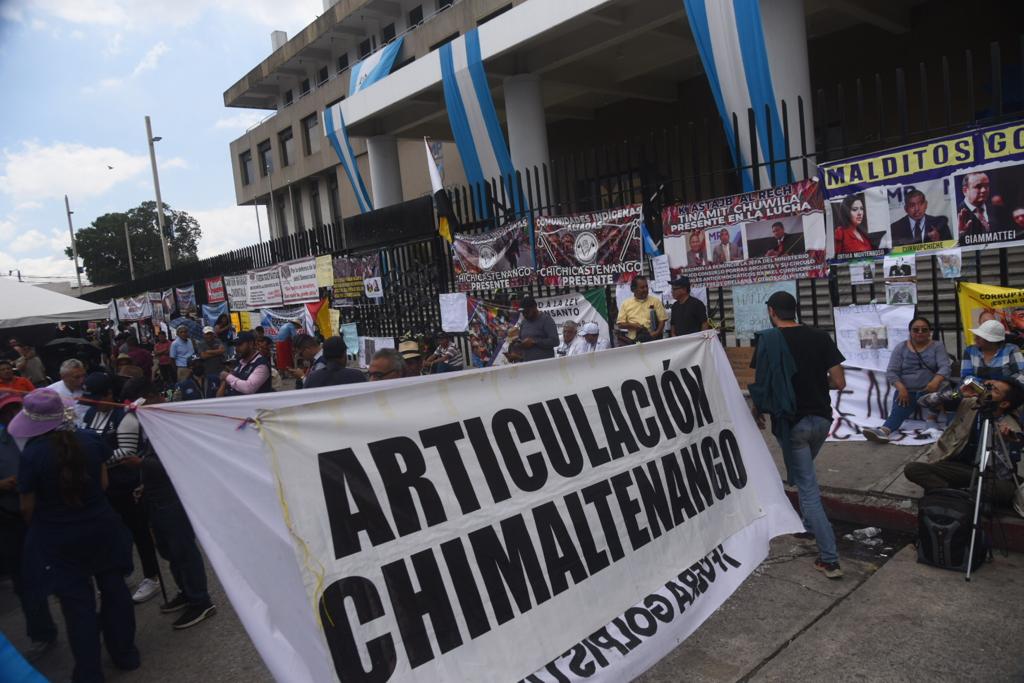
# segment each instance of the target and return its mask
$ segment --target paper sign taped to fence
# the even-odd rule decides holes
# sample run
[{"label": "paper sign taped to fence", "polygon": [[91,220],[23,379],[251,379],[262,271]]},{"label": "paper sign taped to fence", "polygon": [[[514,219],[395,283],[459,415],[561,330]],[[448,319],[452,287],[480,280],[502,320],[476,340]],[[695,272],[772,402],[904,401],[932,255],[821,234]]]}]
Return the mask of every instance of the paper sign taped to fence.
[{"label": "paper sign taped to fence", "polygon": [[283,301],[280,278],[278,266],[275,265],[267,268],[249,271],[247,275],[247,290],[249,308],[261,308],[265,306],[281,305]]},{"label": "paper sign taped to fence", "polygon": [[333,269],[332,258],[330,254],[316,256],[316,278],[318,287],[333,287]]},{"label": "paper sign taped to fence", "polygon": [[320,624],[338,678],[412,681],[465,680],[517,681],[557,659],[568,673],[567,651],[657,590],[670,587],[682,568],[708,557],[724,540],[753,525],[764,513],[760,501],[774,499],[778,477],[748,477],[747,461],[759,467],[769,456],[733,381],[729,394],[717,374],[729,365],[715,337],[710,334],[485,371],[454,374],[440,381],[396,383],[372,393],[260,413],[260,432],[269,452],[288,456],[273,463],[299,546],[296,551],[311,607],[320,614]]},{"label": "paper sign taped to fence", "polygon": [[219,303],[225,301],[225,290],[222,277],[218,276],[204,279],[208,304]]},{"label": "paper sign taped to fence", "polygon": [[241,311],[250,309],[248,301],[248,279],[246,275],[241,275],[237,276],[224,276],[224,285],[226,294],[230,308],[235,311]]},{"label": "paper sign taped to fence", "polygon": [[833,310],[835,321],[837,347],[845,358],[843,366],[886,372],[892,352],[909,338],[909,323],[916,313],[913,307],[900,305],[868,304],[837,307]]},{"label": "paper sign taped to fence", "polygon": [[537,216],[535,222],[537,269],[545,284],[564,287],[602,286],[630,280],[642,271],[641,231],[642,213],[640,204],[607,211],[566,216]]},{"label": "paper sign taped to fence", "polygon": [[319,300],[319,293],[316,274],[316,261],[314,257],[309,257],[279,264],[279,273],[283,303],[286,304],[310,302]]}]

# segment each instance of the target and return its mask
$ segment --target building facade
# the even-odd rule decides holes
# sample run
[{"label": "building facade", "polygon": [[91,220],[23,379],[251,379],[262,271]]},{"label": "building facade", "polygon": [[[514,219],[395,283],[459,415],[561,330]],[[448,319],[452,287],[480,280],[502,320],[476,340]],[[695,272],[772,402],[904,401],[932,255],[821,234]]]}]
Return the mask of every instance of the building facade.
[{"label": "building facade", "polygon": [[[237,204],[267,206],[273,238],[291,234],[359,212],[353,189],[323,131],[323,110],[341,101],[357,162],[377,208],[430,193],[423,138],[432,139],[447,185],[462,185],[466,177],[448,124],[437,48],[477,27],[488,81],[516,169],[537,168],[551,159],[699,117],[717,119],[715,96],[682,0],[326,0],[323,15],[289,40],[279,31],[272,35],[273,53],[224,93],[225,106],[268,110],[268,117],[230,144]],[[957,6],[937,0],[888,0],[884,2],[849,2],[845,0],[759,0],[768,62],[783,66],[775,80],[775,98],[789,102],[802,101],[807,121],[820,120],[819,140],[811,139],[807,145],[826,144],[835,110],[813,112],[817,89],[899,66],[940,59],[951,47],[980,49],[1019,30],[1019,5],[982,0],[972,4],[971,18],[985,30],[963,34],[949,29],[963,19]],[[352,65],[402,35],[403,43],[390,76],[346,99]]]}]

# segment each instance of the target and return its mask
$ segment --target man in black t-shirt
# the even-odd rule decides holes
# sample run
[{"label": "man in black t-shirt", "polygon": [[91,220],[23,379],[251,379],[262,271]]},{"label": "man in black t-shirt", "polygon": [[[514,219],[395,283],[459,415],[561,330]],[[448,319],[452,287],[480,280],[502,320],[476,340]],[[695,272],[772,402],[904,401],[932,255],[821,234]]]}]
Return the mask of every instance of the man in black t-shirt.
[{"label": "man in black t-shirt", "polygon": [[[842,390],[845,386],[845,375],[841,364],[844,359],[833,340],[825,331],[796,323],[796,300],[789,292],[774,292],[766,303],[771,323],[781,334],[796,369],[790,380],[794,400],[793,417],[788,422],[788,442],[777,436],[787,458],[786,463],[791,483],[796,485],[804,524],[813,535],[819,548],[819,556],[814,566],[832,580],[844,576],[839,565],[834,532],[823,508],[813,461],[823,445],[832,422],[831,389]],[[764,428],[764,417],[759,407],[755,406],[755,417],[759,427]],[[773,416],[773,420],[787,418]],[[755,354],[754,367],[759,354]]]},{"label": "man in black t-shirt", "polygon": [[669,282],[674,301],[671,308],[670,327],[672,337],[685,335],[704,330],[709,328],[707,310],[703,302],[690,296],[690,281],[688,277],[683,276]]}]

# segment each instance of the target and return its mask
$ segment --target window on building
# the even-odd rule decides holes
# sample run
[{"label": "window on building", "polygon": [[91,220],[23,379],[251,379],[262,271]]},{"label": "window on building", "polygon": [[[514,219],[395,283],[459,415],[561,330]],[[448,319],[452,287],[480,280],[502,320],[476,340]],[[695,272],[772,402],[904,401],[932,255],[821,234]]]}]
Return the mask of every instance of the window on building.
[{"label": "window on building", "polygon": [[381,43],[385,44],[391,41],[395,38],[396,33],[395,24],[391,23],[384,27],[381,31]]},{"label": "window on building", "polygon": [[510,3],[486,15],[477,21],[477,27],[504,13],[512,9],[513,5]]},{"label": "window on building", "polygon": [[284,196],[280,196],[275,199],[276,212],[275,210],[276,216],[275,217],[277,225],[278,237],[286,236],[289,233],[287,223],[287,213],[285,205]]},{"label": "window on building", "polygon": [[408,26],[411,28],[420,24],[423,22],[423,10],[422,5],[417,5],[408,12]]},{"label": "window on building", "polygon": [[349,67],[349,56],[347,52],[340,55],[337,59],[337,72],[340,73]]},{"label": "window on building", "polygon": [[252,157],[251,150],[247,150],[239,155],[239,169],[242,186],[247,186],[252,182],[253,176]]},{"label": "window on building", "polygon": [[435,50],[446,44],[451,42],[460,36],[459,32],[454,32],[456,33],[451,34],[440,41],[434,44],[430,47],[430,51]]},{"label": "window on building", "polygon": [[300,97],[308,94],[311,88],[310,79],[302,79],[300,86]]},{"label": "window on building", "polygon": [[439,12],[445,9],[453,4],[453,0],[438,0],[438,10]]},{"label": "window on building", "polygon": [[369,55],[372,51],[371,39],[367,37],[367,39],[361,42],[359,46],[359,58],[362,59]]},{"label": "window on building", "polygon": [[284,94],[283,99],[284,106],[286,107],[292,104],[294,100],[294,95],[292,89],[288,89]]},{"label": "window on building", "polygon": [[294,158],[294,145],[292,128],[289,127],[279,133],[279,151],[282,168],[290,166]]},{"label": "window on building", "polygon": [[309,195],[310,207],[312,219],[312,223],[311,228],[315,229],[323,225],[323,217],[320,202],[321,200],[319,190],[319,181],[315,180],[310,187]]},{"label": "window on building", "polygon": [[303,140],[304,153],[307,156],[320,151],[321,137],[319,114],[315,113],[302,120]]},{"label": "window on building", "polygon": [[290,198],[292,206],[292,210],[294,221],[295,231],[298,232],[305,230],[301,207],[301,188],[296,191],[294,190],[290,192]]},{"label": "window on building", "polygon": [[328,80],[328,67],[324,66],[318,71],[317,76],[317,85],[320,86]]},{"label": "window on building", "polygon": [[273,172],[273,167],[270,140],[265,140],[257,145],[258,158],[260,165],[260,175],[264,177]]},{"label": "window on building", "polygon": [[327,181],[330,214],[332,223],[338,223],[340,219],[340,196],[339,187],[336,175],[332,175]]}]

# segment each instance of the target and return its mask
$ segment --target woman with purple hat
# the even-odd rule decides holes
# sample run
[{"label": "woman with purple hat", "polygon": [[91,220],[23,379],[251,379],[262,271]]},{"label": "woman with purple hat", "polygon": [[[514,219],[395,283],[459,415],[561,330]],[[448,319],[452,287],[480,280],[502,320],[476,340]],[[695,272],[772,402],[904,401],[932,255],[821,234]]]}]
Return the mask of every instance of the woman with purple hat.
[{"label": "woman with purple hat", "polygon": [[[74,409],[66,406],[59,395],[50,389],[37,389],[24,397],[22,410],[9,422],[8,433],[17,438],[26,440],[19,465],[18,483],[23,513],[29,526],[25,544],[26,576],[32,578],[32,588],[41,594],[52,593],[59,598],[67,627],[68,639],[75,661],[72,682],[81,683],[104,680],[100,654],[100,633],[115,666],[126,671],[138,668],[141,659],[134,643],[135,623],[132,599],[122,576],[132,571],[130,535],[103,493],[108,481],[103,463],[110,455],[109,447],[97,436],[74,427]],[[96,611],[94,581],[101,594],[100,615]]]}]

